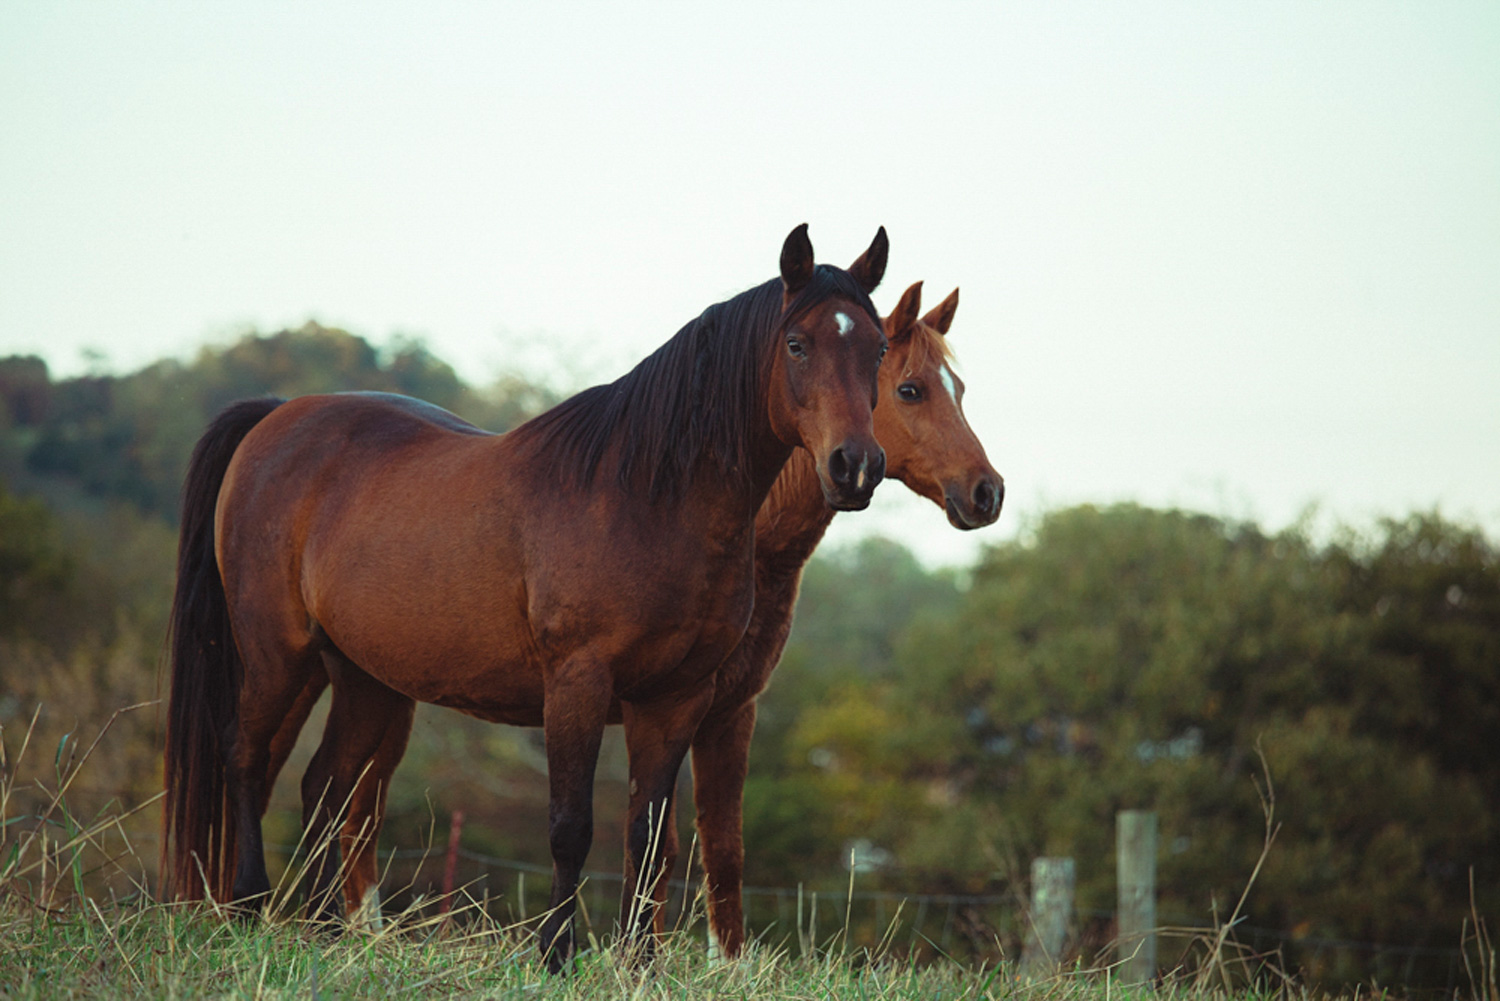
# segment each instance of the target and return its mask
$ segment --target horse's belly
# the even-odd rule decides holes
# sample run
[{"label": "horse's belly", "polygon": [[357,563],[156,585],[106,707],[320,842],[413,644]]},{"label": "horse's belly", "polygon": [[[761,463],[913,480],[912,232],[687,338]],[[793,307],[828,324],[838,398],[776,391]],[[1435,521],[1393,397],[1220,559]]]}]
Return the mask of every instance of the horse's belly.
[{"label": "horse's belly", "polygon": [[315,599],[311,606],[322,630],[345,657],[382,682],[413,699],[469,711],[482,710],[495,718],[540,719],[543,696],[543,673],[531,647],[525,623],[491,591],[473,590],[434,576],[414,578],[402,576],[406,583],[402,587],[389,580],[377,583],[348,579],[338,592]]},{"label": "horse's belly", "polygon": [[477,655],[445,657],[429,660],[416,654],[389,658],[379,653],[362,653],[356,645],[356,653],[345,653],[358,666],[390,687],[413,699],[461,710],[491,721],[523,725],[541,725],[544,700],[542,672],[522,657],[506,662],[491,654],[481,659]]}]

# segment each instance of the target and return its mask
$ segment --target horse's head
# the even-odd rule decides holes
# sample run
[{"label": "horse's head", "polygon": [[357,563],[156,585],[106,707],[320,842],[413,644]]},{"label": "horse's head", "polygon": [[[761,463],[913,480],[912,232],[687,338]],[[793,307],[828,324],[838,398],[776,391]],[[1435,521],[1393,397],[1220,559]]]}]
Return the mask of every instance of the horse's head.
[{"label": "horse's head", "polygon": [[962,414],[964,384],[950,368],[951,354],[945,337],[957,309],[958,289],[920,320],[921,281],[908,288],[884,324],[890,350],[879,376],[880,405],[875,414],[876,435],[886,451],[889,474],[945,509],[950,523],[964,531],[989,525],[998,518],[1004,495],[1004,481],[987,460],[985,451]]},{"label": "horse's head", "polygon": [[872,413],[877,400],[877,375],[887,346],[885,334],[868,296],[883,277],[889,245],[883,226],[868,249],[845,271],[825,265],[816,267],[805,223],[788,236],[781,252],[782,316],[769,388],[768,407],[773,431],[784,444],[805,447],[814,457],[820,483],[828,504],[839,511],[864,509],[885,472],[885,455],[875,436]]}]

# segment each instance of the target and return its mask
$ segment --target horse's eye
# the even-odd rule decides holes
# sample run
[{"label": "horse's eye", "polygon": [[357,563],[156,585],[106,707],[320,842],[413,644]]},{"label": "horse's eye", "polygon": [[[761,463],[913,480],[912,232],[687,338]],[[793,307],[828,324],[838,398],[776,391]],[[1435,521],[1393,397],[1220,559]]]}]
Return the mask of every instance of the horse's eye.
[{"label": "horse's eye", "polygon": [[793,336],[788,336],[786,343],[788,352],[793,358],[802,359],[806,357],[806,350],[800,338]]},{"label": "horse's eye", "polygon": [[878,361],[878,365],[883,362],[888,352],[888,346],[882,346]]},{"label": "horse's eye", "polygon": [[912,403],[919,402],[922,398],[922,392],[920,386],[913,382],[904,382],[897,387],[897,396],[904,402]]}]

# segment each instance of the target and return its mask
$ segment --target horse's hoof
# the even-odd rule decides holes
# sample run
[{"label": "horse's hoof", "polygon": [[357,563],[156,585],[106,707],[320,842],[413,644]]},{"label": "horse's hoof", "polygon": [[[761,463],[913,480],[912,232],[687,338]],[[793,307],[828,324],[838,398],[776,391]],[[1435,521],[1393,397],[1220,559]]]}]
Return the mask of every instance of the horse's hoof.
[{"label": "horse's hoof", "polygon": [[237,895],[235,899],[228,905],[227,909],[237,923],[247,925],[259,920],[263,915],[265,904],[269,896],[269,892],[249,894],[242,896]]},{"label": "horse's hoof", "polygon": [[546,967],[549,974],[553,976],[561,976],[571,971],[571,956],[566,957],[556,950],[546,952],[545,958]]},{"label": "horse's hoof", "polygon": [[566,972],[573,964],[575,953],[575,941],[570,917],[565,921],[559,920],[560,915],[554,913],[547,918],[537,932],[539,949],[548,973],[555,976]]},{"label": "horse's hoof", "polygon": [[311,936],[322,942],[331,944],[338,941],[344,937],[348,930],[344,922],[335,918],[320,917],[309,919],[306,924]]}]

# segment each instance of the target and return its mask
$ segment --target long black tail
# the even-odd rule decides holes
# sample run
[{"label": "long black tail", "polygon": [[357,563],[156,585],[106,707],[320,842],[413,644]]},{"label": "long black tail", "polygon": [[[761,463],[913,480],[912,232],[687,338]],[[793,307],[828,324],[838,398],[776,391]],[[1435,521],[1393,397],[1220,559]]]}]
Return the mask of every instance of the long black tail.
[{"label": "long black tail", "polygon": [[164,899],[201,899],[207,892],[220,902],[229,900],[236,853],[235,827],[226,823],[224,757],[237,715],[237,702],[242,670],[230,623],[224,590],[215,555],[215,511],[220,488],[234,453],[249,432],[284,401],[268,398],[236,402],[221,412],[195,446],[184,485],[176,585],[169,627],[171,674],[164,770],[165,794],[161,869]]}]

